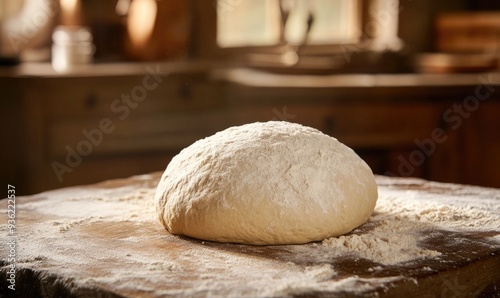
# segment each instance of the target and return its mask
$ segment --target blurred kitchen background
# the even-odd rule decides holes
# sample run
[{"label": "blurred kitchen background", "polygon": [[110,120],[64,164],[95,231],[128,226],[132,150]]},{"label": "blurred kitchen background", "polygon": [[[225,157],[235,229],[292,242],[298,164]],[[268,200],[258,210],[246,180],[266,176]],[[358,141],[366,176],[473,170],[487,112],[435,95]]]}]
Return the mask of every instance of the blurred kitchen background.
[{"label": "blurred kitchen background", "polygon": [[1,169],[5,182],[15,185],[19,194],[29,194],[50,189],[163,170],[172,156],[196,140],[231,126],[257,121],[280,120],[296,122],[315,127],[353,148],[371,167],[375,174],[418,177],[439,181],[500,187],[500,2],[494,0],[170,0],[0,0],[0,41]]}]

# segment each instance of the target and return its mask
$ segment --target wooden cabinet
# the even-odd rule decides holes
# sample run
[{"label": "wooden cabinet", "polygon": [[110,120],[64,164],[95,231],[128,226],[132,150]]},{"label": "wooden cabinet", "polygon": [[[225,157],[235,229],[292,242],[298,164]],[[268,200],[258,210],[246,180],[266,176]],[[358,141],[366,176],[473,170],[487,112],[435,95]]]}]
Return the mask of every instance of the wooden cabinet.
[{"label": "wooden cabinet", "polygon": [[494,90],[486,100],[479,101],[474,110],[463,116],[456,107],[464,104],[467,97],[475,94],[477,86],[477,75],[451,75],[446,76],[406,75],[293,76],[264,74],[260,72],[251,72],[245,77],[231,76],[232,69],[214,73],[209,69],[204,71],[174,72],[163,70],[155,77],[148,76],[148,71],[90,73],[74,75],[22,75],[0,78],[3,130],[2,173],[10,183],[18,185],[20,195],[49,189],[163,170],[174,155],[193,142],[230,126],[257,121],[280,120],[291,121],[318,128],[354,149],[371,167],[375,173],[399,176],[413,176],[440,181],[500,187],[500,134],[496,131],[500,123],[500,92]]},{"label": "wooden cabinet", "polygon": [[227,89],[228,104],[233,124],[275,119],[297,122],[314,127],[338,139],[356,151],[370,166],[376,174],[396,176],[412,176],[439,181],[500,187],[500,134],[496,131],[500,124],[500,92],[490,86],[488,99],[471,101],[483,81],[480,74],[457,75],[383,75],[373,76],[374,80],[364,75],[340,76],[319,76],[317,80],[312,80],[310,76],[274,75],[264,74],[265,80],[254,79],[259,72],[240,72],[226,76],[231,83]]},{"label": "wooden cabinet", "polygon": [[102,76],[67,76],[55,75],[43,77],[21,77],[11,80],[19,83],[9,102],[18,109],[16,113],[21,129],[9,132],[18,138],[7,153],[1,155],[7,164],[12,164],[8,171],[18,170],[16,174],[6,173],[13,184],[17,183],[20,193],[32,193],[71,185],[91,183],[114,177],[121,177],[163,170],[171,158],[183,148],[200,138],[210,135],[223,128],[224,122],[220,120],[223,101],[216,83],[207,79],[203,73],[163,74],[148,78],[147,72],[143,74],[117,74]]}]

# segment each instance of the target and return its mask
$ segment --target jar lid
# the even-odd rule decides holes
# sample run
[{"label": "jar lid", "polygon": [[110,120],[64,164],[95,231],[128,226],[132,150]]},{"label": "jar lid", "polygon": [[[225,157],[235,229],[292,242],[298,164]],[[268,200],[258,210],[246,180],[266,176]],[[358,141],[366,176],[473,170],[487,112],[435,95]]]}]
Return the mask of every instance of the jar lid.
[{"label": "jar lid", "polygon": [[91,33],[90,28],[86,27],[76,26],[57,26],[52,34],[52,38],[54,42],[61,43],[84,42],[92,42],[93,38]]}]

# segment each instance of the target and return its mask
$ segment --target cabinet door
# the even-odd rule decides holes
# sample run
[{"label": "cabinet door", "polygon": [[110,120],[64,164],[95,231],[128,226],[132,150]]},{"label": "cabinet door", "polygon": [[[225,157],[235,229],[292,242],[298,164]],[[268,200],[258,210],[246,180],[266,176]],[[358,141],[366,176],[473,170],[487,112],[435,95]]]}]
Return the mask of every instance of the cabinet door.
[{"label": "cabinet door", "polygon": [[463,145],[465,153],[463,163],[466,170],[465,175],[466,183],[500,188],[500,99],[492,100],[482,102],[476,111],[470,113],[470,117],[464,125],[465,132]]}]

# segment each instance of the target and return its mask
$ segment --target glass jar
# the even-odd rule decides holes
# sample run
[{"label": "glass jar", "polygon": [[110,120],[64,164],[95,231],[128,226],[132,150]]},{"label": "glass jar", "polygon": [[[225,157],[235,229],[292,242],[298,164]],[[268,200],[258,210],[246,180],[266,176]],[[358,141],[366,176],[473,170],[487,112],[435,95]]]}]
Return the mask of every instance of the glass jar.
[{"label": "glass jar", "polygon": [[95,49],[91,32],[88,27],[72,26],[57,26],[54,31],[52,37],[53,42],[52,49],[52,66],[57,71],[62,71],[67,70],[79,65],[83,65],[92,63]]}]

